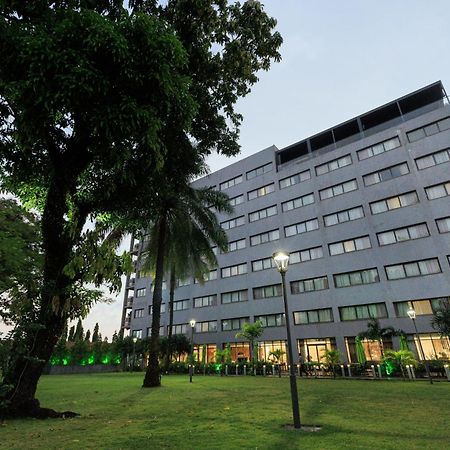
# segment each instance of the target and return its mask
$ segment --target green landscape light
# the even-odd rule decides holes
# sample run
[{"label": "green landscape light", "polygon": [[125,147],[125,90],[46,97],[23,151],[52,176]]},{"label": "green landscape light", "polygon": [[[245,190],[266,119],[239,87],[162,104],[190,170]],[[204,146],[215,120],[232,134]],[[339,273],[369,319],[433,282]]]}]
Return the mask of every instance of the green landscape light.
[{"label": "green landscape light", "polygon": [[92,354],[88,357],[87,364],[89,365],[93,365],[95,361],[95,358],[93,354]]},{"label": "green landscape light", "polygon": [[105,364],[109,364],[111,362],[111,358],[110,355],[104,355],[101,360],[101,363],[107,365]]}]

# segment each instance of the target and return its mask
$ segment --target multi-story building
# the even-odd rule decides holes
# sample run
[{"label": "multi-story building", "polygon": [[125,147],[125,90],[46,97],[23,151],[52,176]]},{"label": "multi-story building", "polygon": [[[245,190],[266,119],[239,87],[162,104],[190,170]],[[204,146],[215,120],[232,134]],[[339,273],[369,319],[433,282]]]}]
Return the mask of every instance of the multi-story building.
[{"label": "multi-story building", "polygon": [[[271,259],[273,252],[281,249],[290,252],[290,262],[287,274],[289,311],[293,337],[305,359],[317,361],[325,348],[338,347],[344,360],[356,362],[355,337],[366,329],[368,318],[378,318],[381,325],[403,330],[408,334],[410,347],[415,349],[417,341],[407,310],[413,306],[417,314],[416,322],[426,358],[450,357],[449,339],[440,337],[431,325],[432,313],[450,294],[450,106],[441,82],[437,82],[281,150],[273,146],[196,181],[194,186],[212,186],[228,194],[235,209],[233,216],[218,216],[229,237],[229,252],[217,255],[218,267],[211,271],[203,286],[193,279],[181,280],[175,294],[174,317],[174,333],[189,333],[189,319],[196,319],[195,342],[202,349],[206,343],[209,359],[216,349],[230,343],[234,359],[249,356],[248,344],[234,337],[245,321],[261,320],[265,328],[259,348],[261,358],[267,358],[271,350],[285,347],[286,335],[280,277]],[[151,320],[151,279],[137,275],[127,280],[122,326],[138,337],[148,336]],[[379,359],[380,351],[378,342],[364,342],[367,358]],[[165,290],[161,333],[165,335],[168,322],[168,292]],[[384,346],[398,346],[395,338]],[[133,249],[138,253],[142,245],[135,242]]]}]

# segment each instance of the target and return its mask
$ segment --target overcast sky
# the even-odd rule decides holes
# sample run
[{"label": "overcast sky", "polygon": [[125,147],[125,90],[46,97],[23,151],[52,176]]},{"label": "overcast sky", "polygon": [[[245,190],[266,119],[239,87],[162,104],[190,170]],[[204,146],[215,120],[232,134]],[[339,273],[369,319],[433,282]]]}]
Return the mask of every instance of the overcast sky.
[{"label": "overcast sky", "polygon": [[[278,20],[278,29],[283,37],[282,62],[273,66],[269,72],[260,74],[260,81],[249,96],[239,102],[238,109],[244,116],[240,142],[243,152],[237,157],[232,159],[216,156],[210,157],[209,164],[213,171],[257,152],[273,144],[282,148],[440,79],[450,94],[450,0],[340,0],[265,0],[266,10]],[[102,336],[110,336],[120,325],[123,297],[119,296],[114,305],[97,305],[85,321],[85,330],[99,321]]]}]

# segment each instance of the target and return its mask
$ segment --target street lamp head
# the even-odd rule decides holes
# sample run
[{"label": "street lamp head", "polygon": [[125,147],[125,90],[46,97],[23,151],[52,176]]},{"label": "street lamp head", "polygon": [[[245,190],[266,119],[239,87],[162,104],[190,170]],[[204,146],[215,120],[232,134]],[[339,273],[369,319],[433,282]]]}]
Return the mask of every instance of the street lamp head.
[{"label": "street lamp head", "polygon": [[194,328],[196,323],[196,320],[195,319],[191,319],[189,323],[190,323],[191,328]]},{"label": "street lamp head", "polygon": [[136,343],[138,339],[136,336],[134,337],[133,338],[133,342]]},{"label": "street lamp head", "polygon": [[415,310],[411,307],[410,307],[407,312],[408,317],[413,320],[416,318],[416,314]]},{"label": "street lamp head", "polygon": [[284,273],[287,272],[289,260],[289,253],[288,253],[284,251],[277,251],[279,252],[275,252],[272,256],[275,262],[277,269],[280,273]]}]

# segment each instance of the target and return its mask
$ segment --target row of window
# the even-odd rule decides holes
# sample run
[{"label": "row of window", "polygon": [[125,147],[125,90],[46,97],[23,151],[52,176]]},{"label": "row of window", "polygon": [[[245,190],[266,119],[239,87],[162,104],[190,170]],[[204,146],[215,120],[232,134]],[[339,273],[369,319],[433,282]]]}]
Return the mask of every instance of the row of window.
[{"label": "row of window", "polygon": [[[406,133],[410,143],[442,131],[450,129],[450,116]],[[364,160],[397,148],[401,146],[400,139],[396,136],[394,137],[357,151],[358,160]],[[400,176],[410,172],[406,162],[399,165],[379,171],[373,174],[369,174],[364,177],[366,186]],[[319,165],[314,168],[317,176],[319,176],[352,164],[352,156],[348,154]],[[423,169],[449,160],[449,155],[447,150],[443,150],[427,156],[415,159],[418,169]],[[280,190],[307,180],[311,179],[311,174],[309,169],[278,181],[279,182]],[[270,162],[245,173],[248,181],[273,170],[273,163]],[[239,175],[219,184],[219,189],[224,190],[243,182],[243,175]],[[248,195],[249,200],[256,198],[267,193],[273,192],[273,187],[264,186],[261,192],[251,191]],[[243,200],[243,196],[238,196],[232,200],[240,198],[234,204],[240,204]],[[324,192],[324,198],[328,198],[329,192]]]},{"label": "row of window", "polygon": [[[388,317],[386,305],[384,302],[366,304],[350,306],[338,307],[340,322],[359,320],[367,320],[372,318],[381,319]],[[412,300],[406,301],[394,302],[394,308],[396,317],[408,317],[407,311],[412,307],[415,311],[417,315],[430,315],[435,313],[446,304],[450,302],[450,297],[441,297],[437,298]],[[295,325],[302,325],[334,322],[333,311],[331,307],[311,310],[297,311],[292,312]],[[264,327],[277,327],[285,325],[285,317],[284,313],[275,313],[255,316],[255,321],[260,321]],[[237,317],[239,318],[221,319],[221,331],[237,331],[243,328],[244,323],[249,322],[250,317]],[[195,328],[196,333],[217,332],[217,320],[207,321],[197,322]],[[188,328],[188,324],[175,324],[173,327],[173,334],[185,334]]]},{"label": "row of window", "polygon": [[[418,239],[430,236],[430,232],[426,223],[422,223],[377,233],[377,238],[379,246],[384,246],[405,241]],[[328,244],[329,254],[331,256],[363,250],[371,248],[370,236],[363,236],[338,242]],[[290,263],[293,264],[323,258],[323,248],[320,246],[290,253]],[[222,278],[226,278],[241,275],[247,273],[247,263],[242,263],[237,265],[221,268],[221,274]],[[276,268],[275,264],[272,257],[267,257],[260,259],[251,261],[251,267],[253,272]],[[439,233],[446,233],[450,232],[450,217],[435,219]],[[245,239],[229,242],[229,251],[245,248]],[[399,265],[387,266],[388,279],[394,279],[394,273],[400,274]],[[208,281],[217,279],[217,270],[215,269],[206,274],[203,281]],[[135,297],[144,297],[146,293],[146,288],[141,288],[136,290]],[[437,261],[435,267],[439,267],[439,272],[441,271],[437,259],[431,259]],[[407,273],[414,269],[407,265]],[[181,285],[190,284],[185,281]],[[197,278],[193,282],[198,283]]]},{"label": "row of window", "polygon": [[[371,211],[373,215],[413,205],[419,202],[417,191],[413,191],[402,194],[386,198],[369,204]],[[327,227],[350,221],[356,220],[364,217],[364,211],[362,206],[358,206],[323,216],[324,224]],[[314,218],[306,221],[288,226],[284,228],[286,237],[302,234],[311,231],[317,230],[319,227],[318,219]],[[450,195],[450,182],[440,184],[425,188],[428,199],[432,200]],[[279,230],[271,230],[271,231],[258,234],[250,237],[250,242],[251,246],[258,245],[279,239]],[[241,224],[244,224],[244,216],[232,220],[242,219]],[[232,221],[228,221],[221,224],[224,225]],[[230,228],[226,225],[225,229]]]}]

